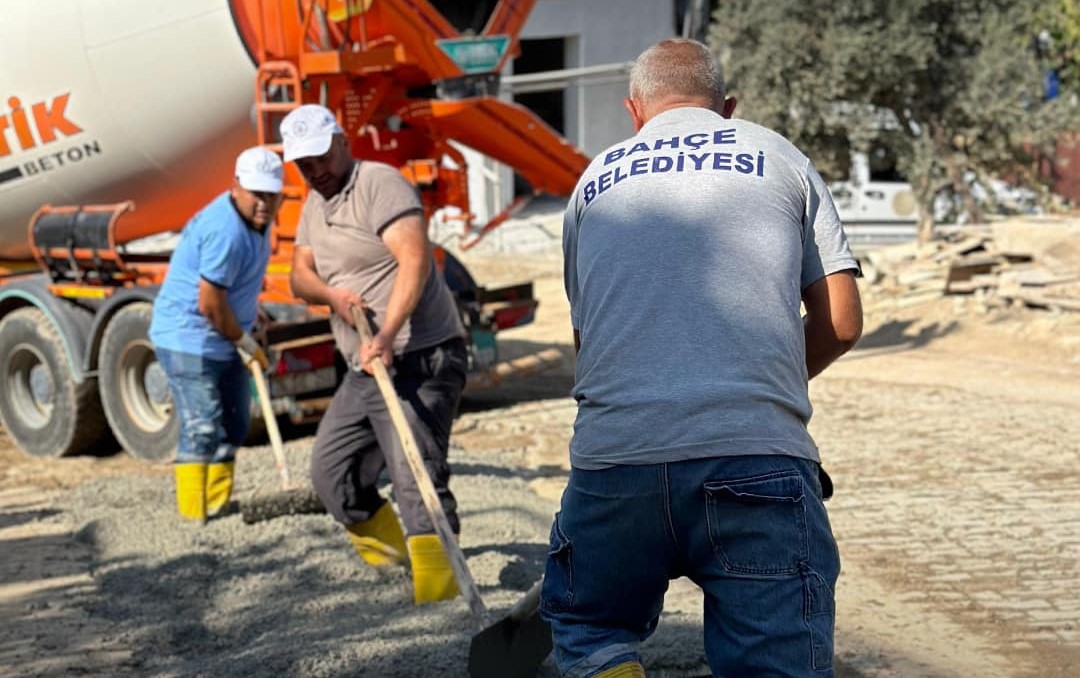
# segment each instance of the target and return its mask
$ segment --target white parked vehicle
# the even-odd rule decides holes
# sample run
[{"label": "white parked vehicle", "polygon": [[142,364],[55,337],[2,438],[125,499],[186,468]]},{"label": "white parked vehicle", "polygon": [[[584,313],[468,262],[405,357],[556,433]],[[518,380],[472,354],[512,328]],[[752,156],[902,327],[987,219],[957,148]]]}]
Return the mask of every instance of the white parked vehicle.
[{"label": "white parked vehicle", "polygon": [[876,154],[873,160],[866,153],[852,152],[851,177],[845,181],[833,182],[829,187],[853,249],[860,250],[887,244],[915,239],[919,213],[917,204],[911,185],[896,172],[894,164],[885,162],[887,155],[883,152]]},{"label": "white parked vehicle", "polygon": [[[853,249],[859,252],[874,247],[912,240],[916,237],[920,211],[911,185],[897,170],[888,153],[881,147],[870,153],[852,152],[851,176],[847,180],[830,183],[829,187]],[[984,217],[991,214],[1034,214],[1042,211],[1037,193],[1029,189],[1013,186],[999,179],[981,183],[970,170],[964,175],[974,198],[982,207]],[[962,199],[942,190],[935,198],[933,206],[935,224],[964,224],[971,220]]]}]

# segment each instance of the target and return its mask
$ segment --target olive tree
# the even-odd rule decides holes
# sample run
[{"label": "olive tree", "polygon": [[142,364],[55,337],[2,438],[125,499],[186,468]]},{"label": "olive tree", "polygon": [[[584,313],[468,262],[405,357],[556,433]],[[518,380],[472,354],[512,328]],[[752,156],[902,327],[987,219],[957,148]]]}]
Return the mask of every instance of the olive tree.
[{"label": "olive tree", "polygon": [[[976,189],[994,177],[1039,190],[1044,199],[1049,197],[1039,163],[1053,156],[1059,138],[1080,128],[1080,108],[1068,90],[1077,81],[1074,46],[1080,41],[1077,0],[907,0],[898,3],[875,0],[719,0],[708,38],[724,67],[730,92],[739,99],[739,115],[781,132],[809,154],[826,177],[839,178],[847,175],[850,149],[867,150],[871,143],[887,148],[910,181],[921,211],[920,239],[930,237],[934,198],[944,195],[959,201],[973,220],[981,218],[982,202],[995,198]],[[1047,99],[1046,76],[1051,67],[1062,77],[1063,95]]]}]

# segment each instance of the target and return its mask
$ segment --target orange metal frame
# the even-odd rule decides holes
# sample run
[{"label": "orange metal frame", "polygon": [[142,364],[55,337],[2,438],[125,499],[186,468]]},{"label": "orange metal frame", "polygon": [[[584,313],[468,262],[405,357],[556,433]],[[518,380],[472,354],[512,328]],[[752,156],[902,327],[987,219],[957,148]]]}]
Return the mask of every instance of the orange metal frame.
[{"label": "orange metal frame", "polygon": [[[449,100],[432,97],[438,84],[470,78],[438,47],[437,40],[463,38],[426,0],[229,0],[237,29],[258,66],[255,82],[256,119],[259,142],[280,153],[279,120],[303,103],[320,103],[335,111],[349,138],[354,156],[395,165],[418,188],[428,217],[439,207],[457,207],[466,220],[467,247],[507,218],[516,203],[479,228],[470,223],[466,159],[449,141],[458,141],[514,168],[540,192],[569,194],[589,160],[529,110],[489,95]],[[113,236],[116,222],[132,206],[122,204],[76,208],[41,208],[45,210],[113,210],[109,251],[46,253],[34,248],[34,258],[44,269],[47,255],[115,261],[120,272],[106,280],[54,284],[54,292],[65,296],[110,295],[108,288],[162,282],[166,266],[154,264],[125,265]],[[294,236],[307,187],[294,164],[286,165],[283,203],[273,233],[273,253],[261,299],[270,302],[294,302],[288,282]],[[537,0],[500,0],[479,37],[506,36],[510,44],[494,72],[519,53],[518,35]],[[31,229],[42,211],[31,219]]]},{"label": "orange metal frame", "polygon": [[[33,257],[40,270],[49,271],[49,260],[67,262],[76,279],[69,282],[54,283],[49,286],[50,291],[59,296],[85,298],[103,298],[111,295],[117,288],[138,284],[148,285],[161,283],[164,275],[164,266],[129,266],[125,261],[115,236],[117,224],[122,216],[134,209],[134,204],[128,201],[120,203],[102,205],[70,206],[42,205],[29,220],[28,239]],[[49,214],[72,214],[76,213],[102,213],[110,215],[107,227],[107,246],[103,248],[41,247],[35,237],[34,230],[40,218]],[[112,269],[107,278],[97,277],[103,265],[109,265]]]},{"label": "orange metal frame", "polygon": [[[351,142],[354,156],[397,166],[419,188],[429,218],[438,207],[454,206],[466,217],[466,232],[484,234],[506,219],[504,213],[477,229],[471,225],[465,159],[449,142],[458,141],[516,169],[540,192],[569,194],[589,160],[526,108],[488,95],[448,100],[430,97],[438,83],[468,77],[439,47],[436,40],[464,37],[425,0],[230,0],[237,27],[259,65],[256,89],[259,142],[280,151],[277,123],[290,109],[305,103],[320,103],[335,111]],[[518,36],[536,0],[500,0],[479,37],[506,36],[510,43],[495,71],[520,52]],[[306,187],[294,166],[286,167],[286,197],[276,226],[275,262],[291,258],[291,245]]]}]

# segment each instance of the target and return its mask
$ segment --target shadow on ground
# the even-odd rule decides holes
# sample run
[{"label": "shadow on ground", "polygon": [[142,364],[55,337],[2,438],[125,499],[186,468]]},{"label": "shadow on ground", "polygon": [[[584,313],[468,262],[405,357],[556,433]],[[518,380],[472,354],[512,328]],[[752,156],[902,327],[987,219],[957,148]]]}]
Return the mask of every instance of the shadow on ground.
[{"label": "shadow on ground", "polygon": [[25,510],[14,510],[0,513],[0,530],[45,519],[61,512],[55,509],[32,508]]},{"label": "shadow on ground", "polygon": [[476,475],[481,476],[492,476],[500,478],[515,478],[527,481],[539,478],[563,478],[567,477],[567,470],[558,465],[544,465],[533,468],[525,468],[518,470],[512,470],[502,466],[464,462],[455,462],[451,461],[451,468],[454,476]]},{"label": "shadow on ground", "polygon": [[959,329],[959,323],[952,321],[944,325],[936,322],[915,329],[916,319],[888,321],[860,339],[853,352],[856,357],[859,351],[873,350],[877,353],[883,352],[877,349],[890,349],[894,351],[910,350],[924,347],[934,341],[944,337]]}]

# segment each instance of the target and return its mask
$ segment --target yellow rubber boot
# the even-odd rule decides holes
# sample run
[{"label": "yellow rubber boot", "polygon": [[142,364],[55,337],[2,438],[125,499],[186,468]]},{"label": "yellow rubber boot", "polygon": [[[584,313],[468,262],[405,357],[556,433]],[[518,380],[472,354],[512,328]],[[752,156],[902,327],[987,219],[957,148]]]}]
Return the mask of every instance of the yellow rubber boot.
[{"label": "yellow rubber boot", "polygon": [[639,663],[635,661],[631,661],[622,663],[604,670],[597,674],[594,674],[594,678],[645,678],[645,672],[643,666]]},{"label": "yellow rubber boot", "polygon": [[211,463],[207,466],[206,485],[206,511],[208,518],[217,515],[225,509],[230,499],[234,481],[234,475],[235,461]]},{"label": "yellow rubber boot", "polygon": [[436,534],[410,536],[407,541],[412,570],[412,575],[414,586],[414,604],[419,605],[426,603],[454,599],[459,593],[452,567],[437,535]]},{"label": "yellow rubber boot", "polygon": [[354,547],[362,559],[371,566],[378,568],[384,568],[404,565],[406,558],[406,548],[405,538],[395,513],[390,503],[386,501],[369,520],[346,526],[347,533]]},{"label": "yellow rubber boot", "polygon": [[205,522],[206,518],[206,497],[207,463],[181,463],[174,466],[175,474],[177,506],[180,516],[186,519]]}]

